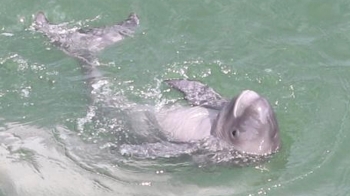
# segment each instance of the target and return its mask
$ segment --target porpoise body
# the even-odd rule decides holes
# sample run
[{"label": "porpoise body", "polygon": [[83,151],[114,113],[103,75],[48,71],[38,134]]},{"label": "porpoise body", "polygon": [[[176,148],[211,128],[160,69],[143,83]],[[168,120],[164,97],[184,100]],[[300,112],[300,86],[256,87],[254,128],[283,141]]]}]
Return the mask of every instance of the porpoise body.
[{"label": "porpoise body", "polygon": [[[224,98],[210,87],[198,81],[179,79],[166,80],[165,83],[183,93],[190,106],[177,108],[165,109],[155,113],[155,117],[159,125],[159,129],[167,136],[169,142],[191,143],[203,140],[209,137],[217,138],[221,142],[240,152],[253,155],[266,155],[274,153],[278,151],[281,145],[277,120],[273,109],[266,99],[254,91],[250,90],[243,91],[231,99]],[[96,53],[109,46],[125,38],[133,35],[137,26],[139,25],[139,19],[136,14],[132,14],[125,20],[115,25],[105,27],[86,29],[67,28],[63,25],[50,23],[43,13],[39,12],[35,17],[34,26],[36,30],[42,33],[46,36],[57,46],[69,55],[78,59],[84,74],[91,87],[102,77],[97,68]],[[143,152],[147,149],[153,152],[160,151],[166,147],[174,148],[174,145],[167,143],[165,146],[161,144],[145,144],[137,146],[132,146],[139,152]],[[179,152],[174,152],[175,155],[186,151],[187,145]]]}]

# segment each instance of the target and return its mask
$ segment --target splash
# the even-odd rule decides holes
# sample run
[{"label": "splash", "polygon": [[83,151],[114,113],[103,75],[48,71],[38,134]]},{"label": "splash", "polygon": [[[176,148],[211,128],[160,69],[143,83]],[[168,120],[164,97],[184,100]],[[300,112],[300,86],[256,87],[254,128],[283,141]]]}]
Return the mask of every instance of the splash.
[{"label": "splash", "polygon": [[120,154],[125,156],[132,157],[138,159],[145,159],[168,158],[182,158],[186,156],[193,160],[197,165],[204,166],[215,164],[216,165],[220,164],[225,165],[245,166],[249,165],[260,164],[265,161],[269,159],[271,155],[265,156],[252,155],[243,153],[236,150],[231,146],[229,146],[224,143],[213,137],[210,137],[198,142],[184,143],[177,143],[164,141],[157,143],[151,143],[139,145],[129,145],[127,144],[121,145],[119,150]]}]

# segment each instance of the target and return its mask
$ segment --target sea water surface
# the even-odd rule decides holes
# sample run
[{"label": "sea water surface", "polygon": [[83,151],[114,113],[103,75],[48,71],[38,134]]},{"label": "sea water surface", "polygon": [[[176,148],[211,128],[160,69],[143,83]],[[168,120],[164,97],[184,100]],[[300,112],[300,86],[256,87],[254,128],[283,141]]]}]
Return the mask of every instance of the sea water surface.
[{"label": "sea water surface", "polygon": [[[350,120],[350,2],[345,0],[263,1],[216,1],[132,0],[128,1],[116,0],[97,1],[93,0],[49,0],[27,1],[14,0],[1,2],[0,11],[0,195],[38,196],[45,195],[215,195],[350,195]],[[122,115],[118,116],[123,109],[133,103],[158,106],[165,102],[181,99],[181,95],[168,90],[160,81],[171,78],[185,78],[199,80],[209,85],[222,95],[231,98],[244,89],[255,90],[268,99],[275,109],[281,131],[282,149],[267,162],[256,165],[244,167],[225,165],[202,166],[187,160],[169,159],[139,160],[119,155],[112,150],[120,141],[127,140],[131,130],[142,131],[143,127]],[[52,45],[46,38],[32,30],[31,26],[34,14],[42,10],[51,21],[82,27],[110,25],[125,19],[132,11],[140,16],[140,26],[134,36],[104,50],[99,56],[102,72],[111,85],[109,93],[120,101],[113,112],[100,116],[98,121],[91,120],[86,112],[89,104],[88,90],[77,62]]]}]

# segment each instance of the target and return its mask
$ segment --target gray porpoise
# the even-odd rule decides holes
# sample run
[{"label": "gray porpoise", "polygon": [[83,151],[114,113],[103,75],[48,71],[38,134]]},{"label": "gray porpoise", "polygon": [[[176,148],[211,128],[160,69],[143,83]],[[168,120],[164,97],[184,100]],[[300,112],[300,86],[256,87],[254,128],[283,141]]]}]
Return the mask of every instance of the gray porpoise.
[{"label": "gray porpoise", "polygon": [[[257,93],[251,90],[245,90],[231,100],[227,100],[221,96],[211,88],[201,82],[181,79],[165,80],[165,83],[183,93],[191,106],[178,108],[164,109],[154,115],[162,131],[167,137],[169,141],[178,142],[194,142],[202,140],[209,137],[215,137],[227,145],[232,147],[236,150],[243,153],[255,155],[266,155],[274,153],[278,151],[281,144],[279,134],[279,127],[273,109],[266,99]],[[132,14],[125,20],[115,25],[104,27],[88,29],[70,29],[63,25],[50,23],[42,12],[39,12],[35,18],[34,26],[36,30],[46,35],[52,42],[66,53],[80,60],[80,64],[88,82],[91,86],[100,79],[101,75],[97,68],[96,53],[128,36],[132,36],[136,28],[139,24],[139,19],[136,14]],[[163,146],[154,145],[157,149]],[[152,147],[152,145],[146,145],[145,147]],[[141,144],[139,148],[143,148]]]},{"label": "gray porpoise", "polygon": [[223,98],[210,87],[197,81],[177,79],[164,81],[170,86],[184,93],[186,98],[193,107],[183,107],[162,111],[157,115],[158,123],[171,139],[178,142],[190,142],[204,139],[210,136],[215,136],[227,144],[232,146],[237,150],[248,154],[261,155],[265,155],[277,152],[280,147],[279,127],[273,109],[266,99],[255,92],[251,90],[245,90],[231,100],[227,100]]}]

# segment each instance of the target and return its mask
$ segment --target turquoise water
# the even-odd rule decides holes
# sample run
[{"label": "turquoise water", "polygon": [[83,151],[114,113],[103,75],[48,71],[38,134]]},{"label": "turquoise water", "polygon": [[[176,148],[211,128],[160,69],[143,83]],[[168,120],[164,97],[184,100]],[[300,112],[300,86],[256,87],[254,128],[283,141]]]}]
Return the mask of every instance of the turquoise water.
[{"label": "turquoise water", "polygon": [[[331,1],[228,1],[94,1],[90,0],[62,1],[24,1],[14,0],[2,2],[0,22],[0,138],[0,195],[265,195],[347,195],[350,191],[350,160],[348,139],[350,135],[349,110],[350,76],[350,59],[348,54],[350,50],[350,3],[341,0]],[[51,21],[66,22],[72,26],[94,26],[109,25],[123,20],[131,12],[136,12],[140,18],[140,27],[134,36],[103,51],[99,56],[102,70],[112,85],[112,94],[125,97],[132,103],[158,105],[167,100],[181,99],[180,94],[164,92],[165,87],[159,84],[163,79],[176,78],[198,79],[208,84],[226,97],[232,97],[243,89],[252,89],[267,97],[274,107],[280,124],[283,149],[267,162],[256,166],[244,167],[219,166],[201,167],[188,161],[167,159],[153,160],[137,160],[116,155],[109,147],[123,135],[116,127],[125,124],[124,118],[114,118],[107,115],[98,122],[88,122],[82,127],[89,102],[86,88],[76,61],[51,45],[47,39],[30,29],[33,15],[40,10],[45,12]]]}]

